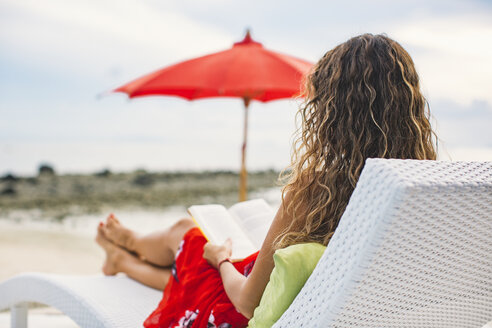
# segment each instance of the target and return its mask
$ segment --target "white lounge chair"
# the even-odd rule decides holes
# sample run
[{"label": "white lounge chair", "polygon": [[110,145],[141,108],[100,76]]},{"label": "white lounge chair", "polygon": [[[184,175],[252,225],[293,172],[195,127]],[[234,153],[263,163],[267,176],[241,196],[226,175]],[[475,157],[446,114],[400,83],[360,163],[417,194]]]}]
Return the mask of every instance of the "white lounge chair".
[{"label": "white lounge chair", "polygon": [[[402,327],[415,328],[444,327],[449,328],[482,327],[492,320],[492,163],[368,159],[337,230],[315,270],[293,303],[273,327]],[[159,301],[160,293],[123,277],[76,277],[34,274],[17,276],[0,284],[0,309],[11,307],[13,311],[13,327],[23,327],[27,311],[24,305],[27,300],[43,303],[59,308],[82,327],[139,327]]]},{"label": "white lounge chair", "polygon": [[481,327],[492,320],[492,162],[481,163],[368,159],[337,229],[318,265],[295,300],[274,327],[365,327],[450,328]]},{"label": "white lounge chair", "polygon": [[36,273],[24,273],[16,276],[0,284],[0,309],[11,307],[11,328],[27,328],[27,318],[28,302],[36,302],[48,305],[59,310],[69,317],[81,327],[92,328],[130,328],[141,327],[144,320],[156,307],[162,296],[162,292],[145,286],[125,276],[106,277],[102,275],[86,276],[77,276]]}]

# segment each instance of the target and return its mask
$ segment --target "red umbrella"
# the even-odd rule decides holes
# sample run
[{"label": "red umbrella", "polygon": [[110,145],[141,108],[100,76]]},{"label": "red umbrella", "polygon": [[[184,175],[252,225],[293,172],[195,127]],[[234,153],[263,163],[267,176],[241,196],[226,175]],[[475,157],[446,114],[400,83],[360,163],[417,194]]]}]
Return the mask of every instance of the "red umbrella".
[{"label": "red umbrella", "polygon": [[127,93],[130,98],[152,95],[168,95],[182,97],[190,100],[214,97],[237,97],[243,99],[245,106],[244,135],[241,166],[240,193],[239,197],[240,201],[246,200],[246,188],[247,174],[245,160],[247,139],[248,107],[251,100],[256,100],[264,102],[284,98],[289,98],[300,94],[302,77],[311,69],[312,64],[306,61],[265,49],[262,44],[253,40],[248,31],[244,39],[240,42],[235,43],[231,49],[185,61],[162,69],[144,76],[118,88],[113,91]]}]

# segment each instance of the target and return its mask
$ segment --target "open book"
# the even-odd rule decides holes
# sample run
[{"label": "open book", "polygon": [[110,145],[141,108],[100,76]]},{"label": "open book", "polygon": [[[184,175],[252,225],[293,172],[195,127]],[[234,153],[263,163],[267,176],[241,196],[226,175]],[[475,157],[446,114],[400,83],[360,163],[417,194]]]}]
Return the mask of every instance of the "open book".
[{"label": "open book", "polygon": [[237,259],[242,259],[259,250],[264,240],[275,215],[274,210],[262,199],[256,199],[235,204],[228,209],[221,205],[212,204],[210,205],[195,205],[190,207],[188,211],[207,239],[211,242],[217,244],[223,244],[227,238],[232,238],[232,258]]}]

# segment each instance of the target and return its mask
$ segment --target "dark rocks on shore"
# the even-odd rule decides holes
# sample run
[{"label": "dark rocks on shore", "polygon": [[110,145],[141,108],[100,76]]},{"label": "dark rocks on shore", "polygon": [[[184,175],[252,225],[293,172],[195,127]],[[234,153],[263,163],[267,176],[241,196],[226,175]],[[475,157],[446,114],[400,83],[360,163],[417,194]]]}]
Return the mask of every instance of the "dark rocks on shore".
[{"label": "dark rocks on shore", "polygon": [[41,164],[38,169],[38,176],[53,176],[56,174],[54,169],[51,165],[47,164]]},{"label": "dark rocks on shore", "polygon": [[11,183],[15,183],[15,182],[19,181],[19,178],[10,173],[9,173],[5,175],[1,177],[0,176],[0,181],[5,182]]},{"label": "dark rocks on shore", "polygon": [[94,173],[94,176],[98,177],[102,177],[105,178],[111,176],[112,173],[111,172],[109,169],[104,169],[104,170]]}]

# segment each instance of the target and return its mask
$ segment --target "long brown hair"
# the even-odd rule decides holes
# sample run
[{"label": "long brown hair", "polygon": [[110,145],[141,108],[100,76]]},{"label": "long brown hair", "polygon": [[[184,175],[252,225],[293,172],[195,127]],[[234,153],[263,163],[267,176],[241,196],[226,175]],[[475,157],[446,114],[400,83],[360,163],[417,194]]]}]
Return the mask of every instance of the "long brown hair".
[{"label": "long brown hair", "polygon": [[293,218],[288,228],[276,238],[275,247],[279,248],[302,242],[317,242],[327,245],[346,207],[367,158],[436,159],[434,145],[437,141],[429,123],[429,111],[427,103],[420,90],[419,78],[411,58],[401,45],[384,35],[365,34],[350,39],[327,52],[313,68],[306,81],[306,99],[298,113],[302,123],[297,132],[297,137],[294,143],[290,170],[283,175],[289,180],[283,191],[283,198],[288,192],[290,200],[285,209]]}]

